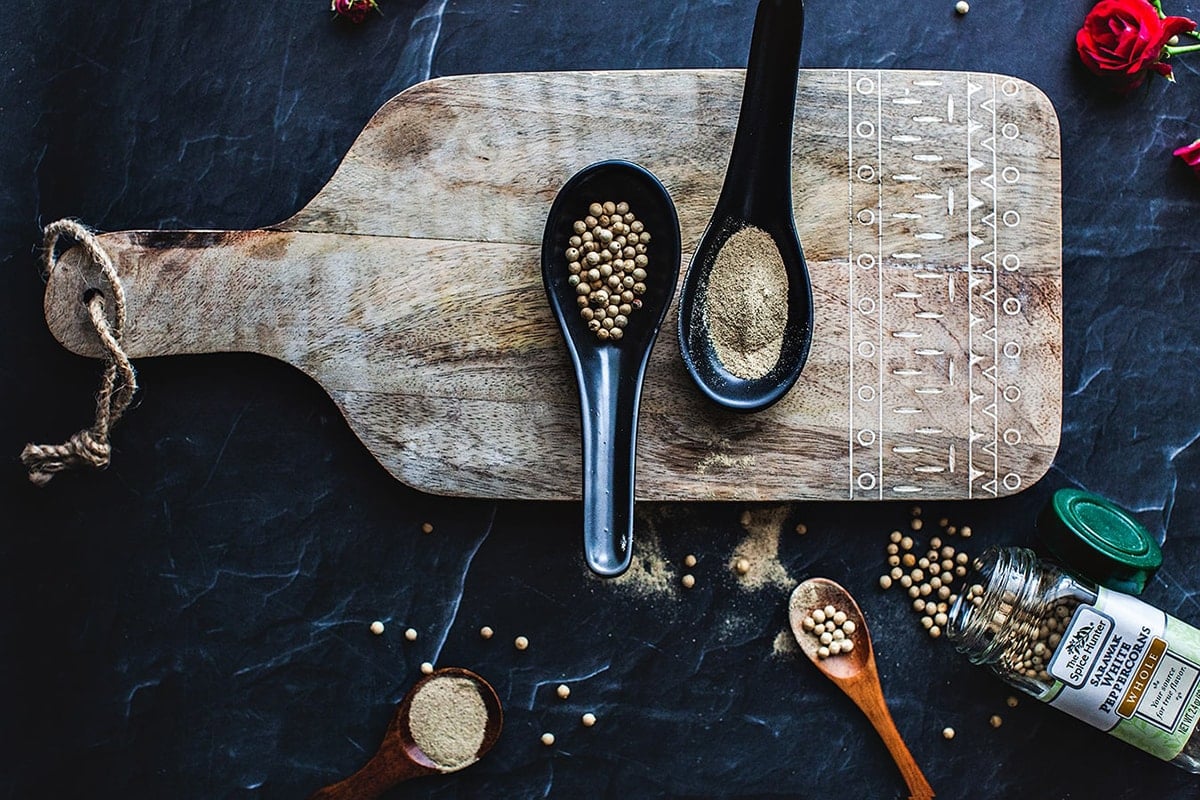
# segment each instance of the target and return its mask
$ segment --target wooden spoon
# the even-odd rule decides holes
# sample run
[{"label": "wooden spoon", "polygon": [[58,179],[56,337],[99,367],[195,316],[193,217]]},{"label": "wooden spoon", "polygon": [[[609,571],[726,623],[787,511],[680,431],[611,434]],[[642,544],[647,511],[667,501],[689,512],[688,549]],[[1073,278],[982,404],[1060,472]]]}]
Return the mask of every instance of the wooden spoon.
[{"label": "wooden spoon", "polygon": [[[801,648],[810,660],[862,710],[879,734],[899,769],[914,800],[927,800],[936,796],[905,744],[886,706],[875,662],[871,640],[862,612],[848,591],[838,584],[825,578],[812,578],[799,585],[792,593],[789,604],[789,620],[791,628]],[[851,638],[855,647],[848,653],[833,655],[823,659],[818,657],[819,639],[802,628],[804,619],[814,610],[830,605],[843,612],[857,627]]]},{"label": "wooden spoon", "polygon": [[[378,751],[364,766],[348,778],[319,790],[309,800],[365,800],[378,797],[397,784],[414,778],[457,771],[473,764],[493,747],[499,737],[502,726],[502,709],[496,692],[483,678],[467,669],[446,666],[417,681],[398,705]],[[438,764],[422,751],[414,740],[409,723],[409,714],[413,699],[422,688],[432,681],[445,677],[465,678],[474,682],[487,710],[487,719],[483,739],[475,756],[466,762],[449,767]]]}]

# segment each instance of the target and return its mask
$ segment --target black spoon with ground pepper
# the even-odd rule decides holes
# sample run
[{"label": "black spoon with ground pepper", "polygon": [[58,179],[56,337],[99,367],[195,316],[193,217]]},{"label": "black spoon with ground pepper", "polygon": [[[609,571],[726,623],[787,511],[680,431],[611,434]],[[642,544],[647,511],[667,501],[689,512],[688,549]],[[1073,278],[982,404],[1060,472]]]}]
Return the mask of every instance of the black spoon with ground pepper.
[{"label": "black spoon with ground pepper", "polygon": [[[631,562],[634,494],[635,445],[641,390],[649,355],[674,294],[679,274],[681,248],[678,215],[668,192],[653,174],[630,162],[614,160],[596,163],[581,170],[564,184],[551,207],[544,233],[541,259],[543,278],[550,306],[557,319],[572,362],[579,389],[581,413],[583,473],[584,551],[589,569],[608,578],[622,574]],[[651,237],[646,243],[648,263],[645,269],[644,288],[618,339],[602,341],[581,316],[578,286],[564,256],[574,231],[572,224],[588,215],[591,203],[625,202]]]},{"label": "black spoon with ground pepper", "polygon": [[[792,129],[804,17],[802,0],[761,0],[757,10],[738,125],[722,190],[710,221],[690,263],[680,295],[679,338],[684,364],[702,392],[717,404],[738,411],[757,411],[773,405],[795,384],[807,358],[812,338],[813,308],[811,281],[794,223],[791,191]],[[782,320],[775,338],[778,351],[772,366],[757,370],[724,363],[713,340],[716,304],[728,302],[727,298],[709,291],[714,265],[731,238],[742,231],[768,234],[775,248],[787,286],[745,287],[745,291],[786,292],[786,321]]]}]

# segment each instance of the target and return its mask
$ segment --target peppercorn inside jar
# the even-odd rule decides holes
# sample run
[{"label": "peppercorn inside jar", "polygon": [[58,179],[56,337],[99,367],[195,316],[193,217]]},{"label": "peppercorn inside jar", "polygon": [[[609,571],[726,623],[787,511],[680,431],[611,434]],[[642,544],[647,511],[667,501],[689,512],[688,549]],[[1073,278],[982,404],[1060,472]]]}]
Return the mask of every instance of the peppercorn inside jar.
[{"label": "peppercorn inside jar", "polygon": [[973,562],[973,574],[951,608],[947,636],[973,663],[985,665],[1011,685],[1090,724],[1190,772],[1200,773],[1200,631],[1135,598],[1094,584],[1037,557],[1033,551],[1021,548],[992,548]]}]

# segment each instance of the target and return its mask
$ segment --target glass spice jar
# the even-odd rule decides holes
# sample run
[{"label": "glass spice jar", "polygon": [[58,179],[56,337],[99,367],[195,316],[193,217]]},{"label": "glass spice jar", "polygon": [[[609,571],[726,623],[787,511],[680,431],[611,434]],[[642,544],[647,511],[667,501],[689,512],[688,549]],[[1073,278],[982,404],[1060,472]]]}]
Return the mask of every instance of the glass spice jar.
[{"label": "glass spice jar", "polygon": [[973,563],[974,573],[952,606],[947,636],[973,663],[986,665],[1009,684],[1135,746],[1191,772],[1200,773],[1200,631],[1133,597],[1074,575],[1023,548],[991,548]]}]

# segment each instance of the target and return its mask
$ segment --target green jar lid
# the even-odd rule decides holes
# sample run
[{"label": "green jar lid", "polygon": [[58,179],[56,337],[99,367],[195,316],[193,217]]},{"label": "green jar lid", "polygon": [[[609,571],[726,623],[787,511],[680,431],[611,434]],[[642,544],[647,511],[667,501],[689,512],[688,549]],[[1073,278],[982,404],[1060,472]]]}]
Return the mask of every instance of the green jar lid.
[{"label": "green jar lid", "polygon": [[1127,511],[1103,497],[1075,489],[1059,489],[1052,497],[1039,518],[1038,530],[1042,543],[1067,569],[1108,588],[1134,595],[1140,594],[1162,563],[1162,554],[1158,544],[1146,528]]}]

